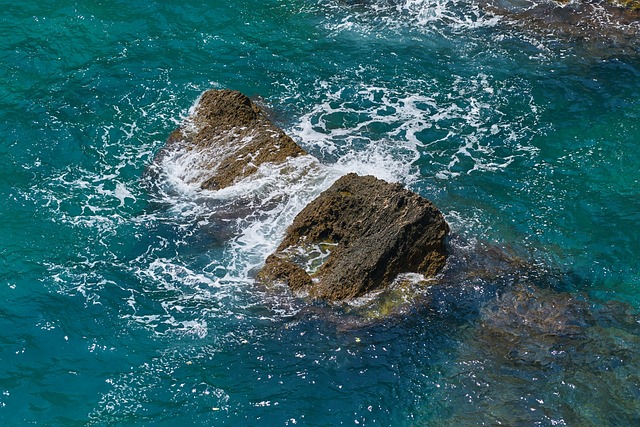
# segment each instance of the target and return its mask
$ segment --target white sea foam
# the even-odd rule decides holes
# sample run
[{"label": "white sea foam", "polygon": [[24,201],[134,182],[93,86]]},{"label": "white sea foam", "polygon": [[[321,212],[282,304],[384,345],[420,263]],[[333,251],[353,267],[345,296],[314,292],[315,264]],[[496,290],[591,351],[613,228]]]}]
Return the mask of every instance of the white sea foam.
[{"label": "white sea foam", "polygon": [[342,2],[330,2],[325,5],[326,9],[333,11],[334,17],[328,20],[325,25],[330,31],[369,35],[377,33],[382,28],[386,31],[402,31],[407,28],[426,33],[432,33],[459,32],[484,27],[492,27],[500,22],[500,17],[483,12],[475,1],[462,0],[374,0],[365,7],[354,6],[350,9],[348,15],[344,15],[345,8]]},{"label": "white sea foam", "polygon": [[[413,93],[404,86],[402,91],[390,86],[364,83],[349,91],[344,90],[341,79],[319,82],[318,86],[325,91],[327,97],[299,119],[292,130],[301,144],[333,167],[346,172],[351,171],[371,174],[390,181],[398,181],[408,185],[429,175],[441,179],[449,179],[460,175],[486,171],[493,172],[507,168],[515,159],[532,156],[538,151],[530,142],[535,132],[531,129],[537,121],[538,112],[525,87],[517,87],[524,82],[515,81],[516,87],[510,87],[509,82],[497,81],[485,74],[481,73],[472,78],[454,77],[446,91],[442,91],[444,83],[425,80],[409,81],[407,86],[415,88]],[[500,111],[510,101],[506,97],[506,92],[521,91],[522,112],[514,118]],[[432,159],[427,168],[419,169],[418,165],[425,158]]]}]

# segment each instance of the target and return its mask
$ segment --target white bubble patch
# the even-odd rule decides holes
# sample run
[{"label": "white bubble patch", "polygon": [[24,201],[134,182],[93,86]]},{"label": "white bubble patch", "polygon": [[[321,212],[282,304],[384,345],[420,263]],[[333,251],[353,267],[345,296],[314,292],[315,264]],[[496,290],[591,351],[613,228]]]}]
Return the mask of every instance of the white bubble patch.
[{"label": "white bubble patch", "polygon": [[[403,182],[408,185],[426,175],[442,179],[452,178],[462,174],[487,171],[492,172],[507,168],[516,158],[529,158],[539,150],[530,142],[537,132],[534,127],[537,122],[538,110],[523,82],[496,81],[486,74],[479,74],[471,78],[453,77],[448,91],[442,92],[443,82],[421,80],[411,81],[409,86],[415,88],[413,93],[386,86],[365,84],[347,91],[341,85],[341,81],[319,82],[318,86],[327,92],[326,98],[301,118],[292,131],[306,148],[334,167],[342,170],[369,173],[386,180]],[[520,113],[515,116],[500,111],[512,101],[514,93],[520,93]],[[426,159],[431,159],[427,170],[420,170],[418,165]]]},{"label": "white bubble patch", "polygon": [[442,35],[452,32],[461,32],[484,27],[492,27],[500,22],[500,18],[482,11],[477,2],[461,0],[373,0],[362,7],[357,3],[350,9],[348,14],[344,15],[344,1],[332,1],[325,4],[325,8],[334,14],[333,18],[327,21],[326,26],[330,31],[339,32],[347,31],[370,36],[383,29],[388,32],[396,31],[400,32],[408,28],[425,33],[438,33]]}]

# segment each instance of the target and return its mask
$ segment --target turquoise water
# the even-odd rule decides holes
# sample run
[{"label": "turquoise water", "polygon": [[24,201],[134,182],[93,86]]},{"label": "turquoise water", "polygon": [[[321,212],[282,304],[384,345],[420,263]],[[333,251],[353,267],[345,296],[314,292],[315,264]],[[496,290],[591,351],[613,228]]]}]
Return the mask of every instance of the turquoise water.
[{"label": "turquoise water", "polygon": [[[627,50],[593,49],[551,36],[521,31],[467,0],[279,1],[185,2],[113,1],[80,3],[64,1],[0,2],[0,16],[0,388],[0,419],[5,426],[40,425],[395,425],[634,425],[640,415],[640,297],[640,149],[640,58]],[[506,247],[535,268],[541,299],[580,301],[568,311],[584,332],[554,341],[549,347],[518,338],[529,350],[516,359],[490,346],[514,341],[485,331],[493,324],[482,307],[512,303],[508,296],[499,300],[495,282],[459,275],[450,288],[424,296],[433,303],[418,304],[392,320],[369,323],[347,322],[338,308],[315,307],[335,314],[327,321],[284,292],[266,292],[253,283],[253,273],[277,245],[290,218],[337,177],[351,170],[402,183],[438,204],[452,227],[451,251],[467,253],[476,245]],[[309,176],[286,182],[268,175],[218,194],[202,193],[179,181],[180,164],[167,165],[160,182],[150,183],[143,172],[204,89],[233,88],[255,97],[270,110],[275,121],[323,164]],[[509,285],[521,285],[518,273],[499,278]],[[234,202],[249,207],[238,215]]]}]

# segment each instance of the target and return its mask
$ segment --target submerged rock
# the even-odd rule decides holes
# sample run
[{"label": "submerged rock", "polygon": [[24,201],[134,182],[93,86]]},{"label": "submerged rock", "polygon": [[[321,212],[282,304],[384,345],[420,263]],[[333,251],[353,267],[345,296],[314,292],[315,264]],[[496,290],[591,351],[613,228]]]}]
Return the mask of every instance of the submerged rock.
[{"label": "submerged rock", "polygon": [[291,158],[307,154],[292,139],[270,121],[262,109],[240,92],[229,90],[209,90],[202,95],[193,113],[180,128],[176,129],[170,136],[165,147],[156,159],[156,164],[171,152],[188,158],[180,163],[187,165],[181,178],[187,183],[199,185],[202,189],[215,190],[227,187],[257,172],[260,166],[267,163],[280,164]]},{"label": "submerged rock", "polygon": [[604,54],[613,49],[609,54],[632,53],[639,51],[637,41],[640,34],[640,0],[578,0],[572,1],[532,0],[482,0],[481,4],[487,9],[494,13],[508,18],[521,28],[536,33],[576,42],[589,51],[594,51]]},{"label": "submerged rock", "polygon": [[462,330],[459,349],[453,366],[457,383],[450,390],[461,390],[460,395],[448,395],[452,401],[471,402],[456,409],[452,417],[434,425],[637,425],[640,420],[640,379],[637,373],[640,368],[640,331],[637,312],[625,304],[611,301],[603,303],[581,294],[562,292],[529,284],[522,284],[509,289],[482,309],[478,318]]},{"label": "submerged rock", "polygon": [[420,273],[428,277],[433,276],[445,265],[446,251],[444,241],[449,229],[440,211],[429,201],[397,184],[391,184],[371,176],[361,176],[351,173],[341,178],[298,214],[275,253],[269,256],[257,277],[264,282],[286,283],[293,291],[329,301],[341,301],[358,297],[388,287],[400,273]]}]

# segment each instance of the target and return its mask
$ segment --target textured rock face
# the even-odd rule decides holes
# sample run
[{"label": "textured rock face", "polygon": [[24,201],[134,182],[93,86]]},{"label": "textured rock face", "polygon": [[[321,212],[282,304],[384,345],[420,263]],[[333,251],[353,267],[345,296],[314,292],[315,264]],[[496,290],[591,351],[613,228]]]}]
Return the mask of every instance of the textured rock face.
[{"label": "textured rock face", "polygon": [[257,278],[265,282],[284,282],[294,291],[308,293],[311,297],[334,301],[338,301],[358,297],[372,291],[385,288],[401,273],[412,272],[433,276],[444,266],[446,259],[444,240],[449,229],[441,213],[431,202],[397,184],[391,184],[373,177],[348,174],[340,179],[311,203],[297,216],[276,252],[268,258]]},{"label": "textured rock face", "polygon": [[280,164],[292,157],[307,154],[295,142],[280,129],[269,121],[263,111],[246,96],[237,91],[225,90],[210,90],[203,94],[193,114],[185,124],[171,134],[164,150],[159,154],[159,159],[173,150],[177,150],[185,156],[189,156],[189,172],[183,177],[186,182],[199,184],[202,189],[215,190],[224,188],[256,172],[263,163]]}]

